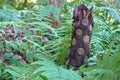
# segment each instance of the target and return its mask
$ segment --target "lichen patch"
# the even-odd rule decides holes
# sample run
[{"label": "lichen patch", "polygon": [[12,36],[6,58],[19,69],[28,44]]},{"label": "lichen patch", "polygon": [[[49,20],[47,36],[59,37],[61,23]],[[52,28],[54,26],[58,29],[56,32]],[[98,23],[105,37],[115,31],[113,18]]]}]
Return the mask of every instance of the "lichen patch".
[{"label": "lichen patch", "polygon": [[82,48],[79,48],[78,51],[79,55],[83,55],[85,52],[86,51]]},{"label": "lichen patch", "polygon": [[76,32],[77,35],[80,36],[82,35],[82,30],[81,29],[77,29]]},{"label": "lichen patch", "polygon": [[89,22],[89,20],[85,18],[82,20],[82,24],[85,26],[87,26]]},{"label": "lichen patch", "polygon": [[85,43],[88,43],[89,41],[89,36],[87,35],[85,35],[84,38],[83,38]]},{"label": "lichen patch", "polygon": [[76,45],[76,39],[74,37],[72,40],[72,45]]},{"label": "lichen patch", "polygon": [[92,31],[92,25],[90,23],[89,28],[89,30]]}]

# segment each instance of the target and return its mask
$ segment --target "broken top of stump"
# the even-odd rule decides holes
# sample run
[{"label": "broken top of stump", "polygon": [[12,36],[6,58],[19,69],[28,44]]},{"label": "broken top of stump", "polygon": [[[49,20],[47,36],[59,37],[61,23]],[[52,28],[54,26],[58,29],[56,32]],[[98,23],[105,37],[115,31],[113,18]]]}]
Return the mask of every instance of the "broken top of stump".
[{"label": "broken top of stump", "polygon": [[[73,13],[73,23],[76,22],[78,27],[79,25],[80,27],[81,22],[83,25],[83,26],[87,26],[89,22],[89,19],[93,18],[92,17],[92,11],[93,7],[90,8],[90,10],[83,4],[79,6],[75,6]],[[81,19],[83,19],[82,22],[81,21],[80,23]],[[93,23],[92,21],[91,23]],[[92,25],[93,27],[93,24]]]}]

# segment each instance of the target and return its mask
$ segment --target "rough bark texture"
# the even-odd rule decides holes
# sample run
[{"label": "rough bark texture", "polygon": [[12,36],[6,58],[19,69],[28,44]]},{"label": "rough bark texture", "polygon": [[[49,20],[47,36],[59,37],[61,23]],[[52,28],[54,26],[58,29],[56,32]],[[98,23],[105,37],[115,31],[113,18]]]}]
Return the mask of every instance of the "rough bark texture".
[{"label": "rough bark texture", "polygon": [[85,58],[90,56],[90,44],[92,32],[93,24],[94,24],[93,21],[92,12],[92,8],[89,10],[86,6],[82,4],[83,5],[77,6],[75,6],[73,14],[73,28],[72,37],[70,49],[69,55],[66,63],[68,69],[71,66],[73,66],[75,70],[79,68],[79,67],[85,63]]}]

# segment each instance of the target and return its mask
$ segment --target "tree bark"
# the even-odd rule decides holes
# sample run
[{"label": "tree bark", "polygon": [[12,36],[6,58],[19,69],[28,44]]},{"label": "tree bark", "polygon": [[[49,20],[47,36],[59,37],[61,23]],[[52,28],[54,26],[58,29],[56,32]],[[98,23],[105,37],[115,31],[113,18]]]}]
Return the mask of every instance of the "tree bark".
[{"label": "tree bark", "polygon": [[82,4],[83,5],[77,6],[75,6],[73,14],[73,27],[72,38],[71,43],[70,50],[66,64],[68,69],[71,66],[73,66],[76,71],[81,65],[82,65],[86,63],[85,60],[85,58],[90,56],[90,43],[91,39],[92,31],[94,24],[92,14],[92,8],[89,10],[86,6]]}]

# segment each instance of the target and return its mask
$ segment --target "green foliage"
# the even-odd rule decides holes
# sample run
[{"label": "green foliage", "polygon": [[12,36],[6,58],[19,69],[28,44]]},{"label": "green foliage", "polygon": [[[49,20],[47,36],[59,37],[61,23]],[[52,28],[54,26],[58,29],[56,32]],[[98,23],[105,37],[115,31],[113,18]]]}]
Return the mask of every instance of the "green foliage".
[{"label": "green foliage", "polygon": [[49,80],[74,80],[72,79],[77,80],[82,80],[80,76],[78,75],[73,71],[64,69],[64,68],[57,66],[52,62],[48,60],[44,60],[42,61],[38,61],[31,64],[35,65],[39,65],[42,67],[38,67],[33,73],[34,74],[38,74],[39,72],[39,75],[41,71],[42,72],[41,75],[44,76]]},{"label": "green foliage", "polygon": [[0,15],[1,15],[0,17],[0,21],[4,21],[7,22],[11,21],[16,22],[23,22],[23,20],[22,20],[20,15],[18,11],[13,9],[8,9],[5,7],[4,6],[2,10],[0,10]]},{"label": "green foliage", "polygon": [[[119,53],[117,54],[112,54],[106,53],[108,54],[103,55],[105,56],[97,55],[96,66],[89,68],[91,69],[87,68],[89,69],[85,68],[88,70],[85,70],[86,77],[85,75],[84,79],[87,80],[94,80],[92,79],[97,80],[119,80],[120,79],[119,75],[120,77],[120,72],[119,74],[120,71],[119,66],[120,68],[120,63],[119,65],[120,59],[119,60],[120,55]],[[83,70],[84,72],[84,69]]]},{"label": "green foliage", "polygon": [[5,78],[4,77],[9,75],[10,77],[8,79],[22,80],[26,79],[24,80],[34,80],[32,79],[37,80],[74,80],[72,79],[77,80],[82,80],[82,78],[74,71],[68,70],[58,66],[53,62],[49,60],[45,59],[42,57],[43,59],[40,61],[33,62],[31,65],[25,65],[25,67],[21,67],[9,66],[5,67],[5,68],[2,75],[5,75],[1,78]]},{"label": "green foliage", "polygon": [[[120,65],[119,63],[120,47],[119,42],[120,44],[120,23],[119,25],[120,19],[119,7],[118,3],[120,2],[119,0],[117,0],[111,4],[111,1],[101,0],[95,0],[92,2],[88,0],[87,1],[83,0],[74,0],[73,2],[69,3],[65,1],[62,2],[62,7],[58,8],[52,5],[48,4],[48,0],[42,1],[44,0],[38,0],[37,4],[29,0],[23,7],[25,1],[21,0],[17,3],[16,0],[11,0],[14,2],[8,3],[11,1],[5,0],[1,0],[0,3],[0,59],[0,80],[56,80],[118,80],[120,79],[119,75],[120,73],[119,69]],[[65,69],[65,64],[66,58],[69,52],[69,47],[71,42],[72,24],[72,11],[75,4],[79,5],[83,3],[89,7],[90,8],[93,4],[94,6],[93,10],[94,22],[94,27],[92,36],[91,47],[91,56],[88,63],[88,67],[82,67],[77,71],[69,70]],[[54,28],[53,24],[59,24],[58,21],[61,21],[62,25],[58,27]],[[82,79],[80,75],[85,75]]]}]

